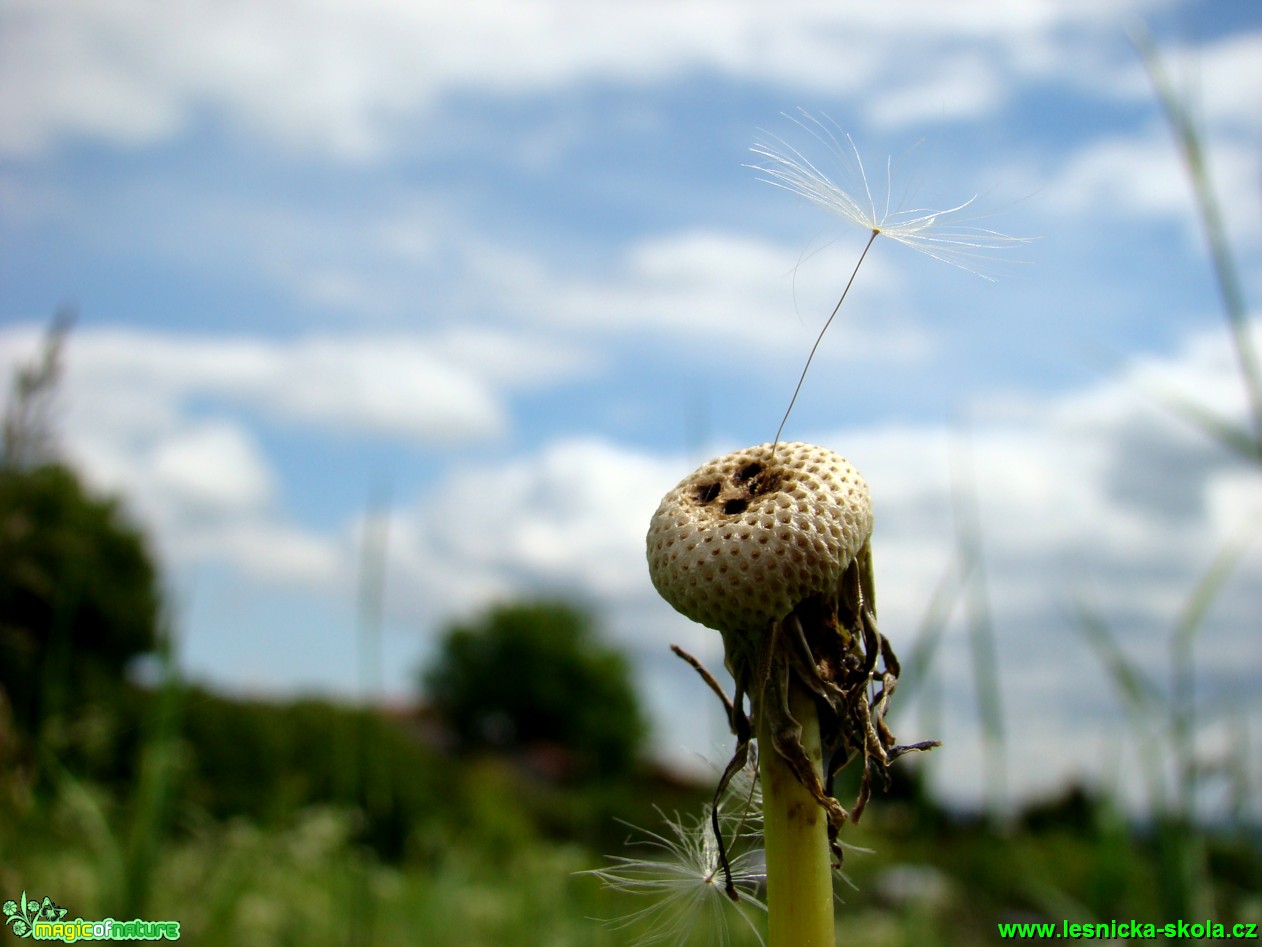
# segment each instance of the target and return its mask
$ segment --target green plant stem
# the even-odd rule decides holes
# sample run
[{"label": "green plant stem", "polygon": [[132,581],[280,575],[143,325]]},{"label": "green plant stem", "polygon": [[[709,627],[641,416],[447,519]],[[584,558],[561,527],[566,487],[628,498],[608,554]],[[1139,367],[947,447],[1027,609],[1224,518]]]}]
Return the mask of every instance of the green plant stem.
[{"label": "green plant stem", "polygon": [[[835,947],[831,862],[825,812],[797,779],[794,773],[774,748],[767,714],[760,712],[758,722],[759,765],[762,788],[770,947]],[[817,711],[810,693],[790,675],[788,703],[791,716],[802,726],[801,743],[818,771],[821,766],[822,752]]]}]

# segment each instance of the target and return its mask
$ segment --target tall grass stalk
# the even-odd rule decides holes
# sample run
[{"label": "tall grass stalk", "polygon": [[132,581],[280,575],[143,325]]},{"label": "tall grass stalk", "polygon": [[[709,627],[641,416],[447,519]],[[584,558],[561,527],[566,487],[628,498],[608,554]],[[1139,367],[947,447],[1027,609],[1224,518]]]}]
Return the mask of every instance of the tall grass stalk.
[{"label": "tall grass stalk", "polygon": [[1138,739],[1137,756],[1148,794],[1148,809],[1153,812],[1165,812],[1169,806],[1162,766],[1161,721],[1164,717],[1159,690],[1138,665],[1122,650],[1109,626],[1099,614],[1080,599],[1076,604],[1077,626],[1106,672],[1114,692],[1120,697],[1130,727]]},{"label": "tall grass stalk", "polygon": [[[389,515],[390,489],[382,487],[369,499],[362,529],[358,582],[358,603],[356,627],[361,702],[369,709],[380,699],[383,685],[382,630],[389,531]],[[356,779],[355,798],[372,808],[380,789],[372,776],[378,770],[374,737],[377,730],[369,713],[359,715],[360,726],[357,741],[358,752],[353,774]]]},{"label": "tall grass stalk", "polygon": [[[1233,436],[1230,424],[1213,424],[1211,430],[1235,447],[1244,446],[1255,461],[1262,462],[1262,371],[1251,334],[1244,293],[1219,205],[1212,186],[1201,135],[1189,105],[1178,95],[1150,38],[1145,33],[1134,33],[1133,40],[1147,71],[1187,172],[1197,213],[1203,228],[1218,291],[1229,328],[1240,379],[1245,391],[1252,436]],[[1202,427],[1208,427],[1209,415],[1202,414]]]},{"label": "tall grass stalk", "polygon": [[[1187,914],[1206,907],[1197,903],[1207,893],[1209,873],[1201,834],[1197,827],[1199,791],[1204,764],[1198,757],[1196,741],[1199,715],[1195,693],[1194,642],[1205,626],[1204,617],[1249,545],[1249,536],[1238,535],[1226,544],[1190,592],[1168,638],[1170,685],[1165,693],[1121,648],[1107,624],[1089,609],[1079,605],[1080,626],[1123,699],[1132,728],[1139,738],[1139,756],[1156,822],[1160,882],[1164,905]],[[1167,779],[1173,778],[1173,791],[1168,788]]]},{"label": "tall grass stalk", "polygon": [[1242,533],[1228,540],[1197,583],[1188,597],[1171,634],[1169,643],[1171,680],[1169,714],[1172,749],[1177,762],[1175,795],[1180,816],[1189,822],[1195,818],[1200,767],[1196,759],[1195,740],[1197,721],[1195,643],[1205,627],[1205,617],[1248,548],[1252,537]]},{"label": "tall grass stalk", "polygon": [[967,576],[965,588],[968,636],[978,714],[981,726],[987,811],[993,825],[998,823],[1007,805],[1007,776],[1004,720],[996,644],[985,573],[979,511],[973,484],[971,458],[962,447],[957,450],[952,467],[955,471],[953,493],[959,559],[965,568]]},{"label": "tall grass stalk", "polygon": [[[1156,822],[1159,883],[1166,908],[1187,916],[1209,907],[1210,883],[1203,833],[1198,829],[1200,783],[1205,768],[1197,753],[1197,736],[1202,717],[1196,695],[1197,674],[1194,645],[1205,629],[1205,618],[1257,532],[1256,525],[1247,525],[1240,533],[1228,538],[1188,595],[1168,637],[1169,687],[1165,693],[1124,653],[1106,623],[1080,604],[1079,625],[1104,666],[1140,740],[1139,754]],[[1220,209],[1212,188],[1202,136],[1188,104],[1178,95],[1150,38],[1141,33],[1132,36],[1186,169],[1198,218],[1202,225],[1245,400],[1246,421],[1243,426],[1188,398],[1163,398],[1170,407],[1209,436],[1255,463],[1262,463],[1262,374],[1247,314],[1245,297]],[[1235,754],[1227,765],[1239,770],[1244,764]],[[1173,778],[1172,791],[1168,791],[1166,765]]]},{"label": "tall grass stalk", "polygon": [[162,680],[155,711],[146,721],[141,745],[137,782],[132,801],[132,817],[127,839],[120,909],[124,918],[146,917],[157,876],[159,855],[170,822],[174,785],[180,765],[179,732],[183,699],[175,651],[174,636],[169,629],[170,622],[164,622],[166,629],[159,634],[159,656]]},{"label": "tall grass stalk", "polygon": [[[380,770],[376,734],[371,709],[380,698],[382,686],[382,619],[384,604],[389,520],[388,515],[390,491],[381,487],[370,500],[366,511],[361,542],[357,623],[360,686],[364,712],[359,715],[356,762],[353,772],[356,784],[353,799],[367,811],[377,811],[386,801],[380,797],[384,789],[377,777]],[[374,937],[378,900],[371,884],[368,865],[359,857],[352,862],[350,883],[353,901],[357,906],[353,919],[348,916],[347,943],[354,947],[371,943]]]},{"label": "tall grass stalk", "polygon": [[[962,558],[957,547],[957,553],[938,580],[919,624],[911,651],[903,661],[899,695],[908,696],[915,704],[918,731],[929,732],[940,729],[943,716],[944,687],[941,674],[937,672],[936,658],[952,614],[964,589],[969,581],[974,563]],[[922,804],[931,787],[934,755],[930,754],[922,763],[921,775],[924,792],[917,795]]]}]

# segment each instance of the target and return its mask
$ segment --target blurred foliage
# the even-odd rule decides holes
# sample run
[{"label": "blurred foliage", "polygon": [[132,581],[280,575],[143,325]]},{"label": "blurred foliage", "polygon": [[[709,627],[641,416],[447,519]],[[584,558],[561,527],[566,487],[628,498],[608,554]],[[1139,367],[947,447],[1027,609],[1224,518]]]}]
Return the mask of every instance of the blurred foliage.
[{"label": "blurred foliage", "polygon": [[73,471],[56,463],[26,468],[0,465],[0,680],[17,732],[30,738],[47,725],[70,726],[76,711],[94,700],[107,699],[121,684],[129,661],[157,647],[160,604],[156,570],[141,533],[126,522],[117,501],[90,496]]},{"label": "blurred foliage", "polygon": [[295,812],[312,805],[337,805],[355,814],[354,839],[375,849],[381,856],[393,859],[402,856],[421,820],[449,818],[454,814],[438,804],[454,781],[452,768],[439,756],[426,750],[402,728],[374,711],[344,707],[317,699],[284,703],[230,700],[193,690],[183,700],[180,741],[185,757],[179,795],[186,814],[215,818],[246,817],[264,824],[279,824]]},{"label": "blurred foliage", "polygon": [[[432,945],[610,945],[631,943],[638,928],[611,929],[598,920],[624,917],[647,905],[644,899],[602,889],[596,879],[575,873],[600,866],[607,854],[644,853],[603,839],[580,841],[549,837],[546,813],[599,798],[599,785],[545,789],[507,761],[486,755],[471,759],[433,760],[413,773],[432,792],[414,815],[411,851],[400,861],[385,859],[361,842],[363,813],[349,804],[309,803],[262,817],[214,817],[189,805],[155,851],[147,916],[178,919],[189,943],[270,945],[423,944]],[[851,842],[874,852],[848,851],[844,867],[855,888],[839,886],[838,925],[848,940],[873,945],[949,945],[993,942],[999,921],[1171,920],[1177,918],[1162,898],[1155,829],[1129,823],[1105,797],[1075,788],[1033,806],[1004,831],[993,830],[986,819],[939,813],[930,830],[910,811],[913,803],[893,801],[870,810],[861,825],[847,827]],[[95,783],[66,779],[52,796],[19,805],[0,825],[0,894],[44,892],[83,917],[119,916],[116,849],[135,799]],[[1197,888],[1198,920],[1255,921],[1262,910],[1262,861],[1255,836],[1205,831],[1210,870]],[[672,803],[666,788],[632,780],[624,817],[650,828],[659,827],[644,800]],[[715,944],[708,910],[701,904],[691,938],[679,943]],[[310,713],[311,707],[256,704],[258,714]],[[674,801],[690,809],[706,792],[702,789]],[[755,942],[735,927],[731,944]],[[722,892],[710,906],[726,910]],[[250,726],[250,714],[230,719]],[[338,758],[330,744],[327,767]]]},{"label": "blurred foliage", "polygon": [[[180,921],[182,942],[253,947],[424,944],[428,947],[509,947],[518,943],[556,947],[612,947],[627,943],[621,932],[608,932],[595,918],[620,911],[594,881],[574,874],[590,864],[588,852],[574,845],[533,844],[505,852],[468,845],[451,847],[441,865],[398,867],[383,863],[354,843],[354,816],[336,807],[315,807],[298,812],[284,825],[263,826],[244,820],[205,824],[165,846],[157,871],[161,878],[147,916]],[[76,915],[87,917],[117,916],[106,885],[106,864],[81,834],[88,825],[68,804],[37,831],[19,837],[12,825],[0,826],[0,894],[26,890],[46,892]]]},{"label": "blurred foliage", "polygon": [[518,751],[551,743],[565,749],[576,775],[614,777],[630,772],[643,746],[648,729],[631,682],[630,667],[624,656],[598,642],[589,616],[580,609],[560,601],[499,605],[473,624],[455,626],[445,634],[436,663],[422,674],[423,688],[462,748]]},{"label": "blurred foliage", "polygon": [[15,371],[0,425],[0,739],[10,727],[18,740],[0,740],[0,750],[29,755],[34,748],[59,753],[81,748],[95,738],[83,728],[84,707],[113,700],[131,660],[157,648],[160,601],[157,570],[142,533],[125,518],[118,500],[92,495],[74,471],[57,459],[54,413],[65,339],[75,316],[65,308],[52,319],[38,354]]},{"label": "blurred foliage", "polygon": [[[652,822],[652,804],[694,806],[702,796],[695,787],[673,785],[649,771],[623,774],[623,779],[588,782],[557,781],[516,760],[493,754],[462,760],[430,745],[416,715],[407,711],[392,714],[310,698],[286,702],[232,699],[176,683],[153,692],[128,685],[79,709],[73,745],[58,744],[55,765],[38,782],[10,780],[7,789],[19,808],[38,808],[38,799],[69,783],[91,786],[101,801],[100,821],[133,827],[134,821],[156,821],[150,831],[183,834],[200,825],[247,818],[254,825],[279,828],[310,807],[334,807],[349,819],[350,839],[386,862],[439,863],[452,846],[511,849],[542,839],[617,849],[625,833],[617,818]],[[160,790],[146,789],[156,780],[153,767],[161,767]],[[162,819],[154,820],[151,806],[162,807]]]}]

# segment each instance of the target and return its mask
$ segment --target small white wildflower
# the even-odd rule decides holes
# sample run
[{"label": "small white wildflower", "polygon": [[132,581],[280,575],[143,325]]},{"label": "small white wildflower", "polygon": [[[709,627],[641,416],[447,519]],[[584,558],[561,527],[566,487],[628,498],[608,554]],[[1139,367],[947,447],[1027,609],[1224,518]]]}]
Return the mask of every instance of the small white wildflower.
[{"label": "small white wildflower", "polygon": [[862,187],[862,200],[828,176],[799,149],[778,136],[762,131],[765,139],[757,141],[750,151],[766,160],[764,164],[748,166],[763,173],[767,182],[798,194],[826,210],[872,232],[873,239],[880,234],[935,259],[991,279],[967,265],[965,261],[988,257],[987,251],[998,251],[1030,242],[1029,238],[1013,237],[992,230],[946,222],[973,204],[976,196],[953,207],[935,211],[925,208],[905,209],[892,206],[892,167],[887,159],[884,194],[879,212],[859,151],[849,134],[843,133],[845,145],[838,136],[839,130],[802,110],[800,119],[785,115],[825,147],[849,177],[857,178]]},{"label": "small white wildflower", "polygon": [[698,818],[662,816],[666,823],[665,835],[633,827],[645,837],[632,842],[656,850],[652,856],[641,858],[606,856],[613,865],[581,873],[597,876],[607,887],[630,894],[651,897],[653,902],[629,915],[608,921],[615,929],[640,928],[631,944],[681,943],[701,915],[707,915],[720,945],[727,942],[729,917],[733,911],[752,932],[760,944],[765,943],[750,910],[766,911],[765,903],[756,896],[766,878],[761,849],[745,847],[739,854],[729,857],[733,884],[742,892],[739,903],[726,896],[717,840],[713,831],[709,806]]}]

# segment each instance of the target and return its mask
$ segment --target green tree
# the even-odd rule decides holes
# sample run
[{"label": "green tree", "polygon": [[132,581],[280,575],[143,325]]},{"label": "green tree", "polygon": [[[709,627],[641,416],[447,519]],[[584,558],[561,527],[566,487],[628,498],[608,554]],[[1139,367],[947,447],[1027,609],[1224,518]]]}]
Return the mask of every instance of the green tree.
[{"label": "green tree", "polygon": [[19,734],[36,735],[49,716],[115,692],[130,660],[156,647],[159,601],[156,569],[141,533],[125,520],[117,500],[92,496],[72,469],[56,460],[50,409],[60,373],[60,350],[70,319],[63,313],[54,320],[39,359],[17,371],[4,415],[0,460],[0,685]]},{"label": "green tree", "polygon": [[628,662],[623,655],[598,642],[589,614],[564,602],[547,601],[498,606],[470,625],[455,625],[446,632],[436,662],[421,676],[425,691],[463,748],[513,750],[539,742],[556,742],[572,753],[577,772],[583,775],[619,776],[633,766],[648,730],[632,685]]},{"label": "green tree", "polygon": [[90,497],[71,470],[61,465],[46,465],[29,470],[0,467],[0,652],[0,679],[19,731],[34,734],[48,713],[106,693],[122,680],[129,660],[156,647],[159,603],[154,566],[140,534],[123,520],[115,501]]}]

